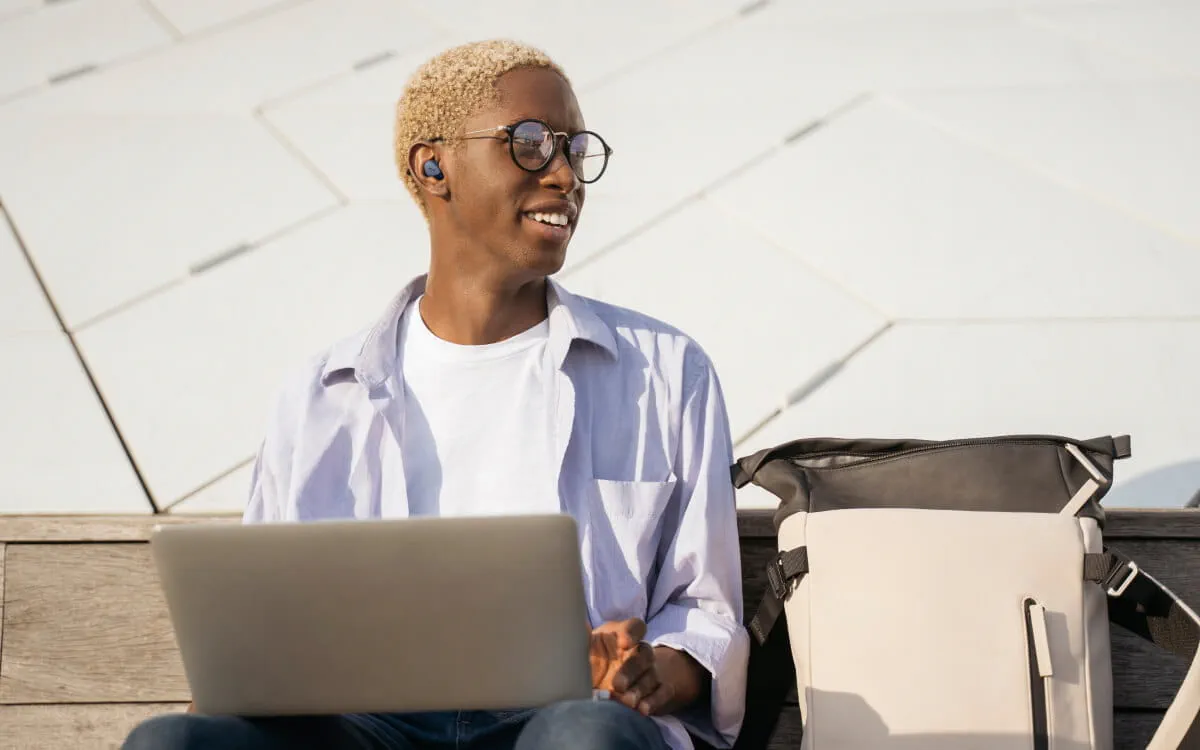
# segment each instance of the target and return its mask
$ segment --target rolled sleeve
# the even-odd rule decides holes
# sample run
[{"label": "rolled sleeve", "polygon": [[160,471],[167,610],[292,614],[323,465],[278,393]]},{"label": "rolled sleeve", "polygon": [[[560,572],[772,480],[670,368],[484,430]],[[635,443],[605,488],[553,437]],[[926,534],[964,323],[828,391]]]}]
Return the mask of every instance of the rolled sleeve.
[{"label": "rolled sleeve", "polygon": [[670,647],[689,654],[712,676],[711,686],[712,692],[708,705],[697,705],[680,713],[678,717],[688,729],[716,747],[732,747],[743,720],[748,640],[744,631],[728,617],[713,615],[695,607],[669,605],[648,623],[646,640],[653,645]]},{"label": "rolled sleeve", "polygon": [[688,653],[711,675],[711,699],[708,706],[695,705],[677,716],[690,731],[716,747],[731,747],[743,722],[749,638],[742,624],[741,568],[734,489],[729,475],[732,448],[724,402],[717,376],[708,360],[699,355],[685,390],[676,468],[679,480],[660,555],[659,573],[654,583],[647,626],[647,642],[669,647]]}]

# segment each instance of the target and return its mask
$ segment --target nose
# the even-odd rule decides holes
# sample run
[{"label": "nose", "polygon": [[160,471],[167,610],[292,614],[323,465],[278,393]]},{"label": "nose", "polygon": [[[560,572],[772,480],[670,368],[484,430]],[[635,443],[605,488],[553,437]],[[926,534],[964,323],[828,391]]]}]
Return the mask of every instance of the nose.
[{"label": "nose", "polygon": [[555,154],[551,162],[544,169],[540,180],[543,187],[559,190],[568,196],[581,188],[582,184],[569,162],[567,155],[567,145],[564,137],[558,141]]}]

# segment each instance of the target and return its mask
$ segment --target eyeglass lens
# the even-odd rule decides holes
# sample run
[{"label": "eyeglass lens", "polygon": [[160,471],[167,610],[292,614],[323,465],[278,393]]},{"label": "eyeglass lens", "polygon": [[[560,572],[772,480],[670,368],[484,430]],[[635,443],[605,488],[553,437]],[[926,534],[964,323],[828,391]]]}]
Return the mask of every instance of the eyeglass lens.
[{"label": "eyeglass lens", "polygon": [[[512,129],[512,149],[513,157],[521,167],[530,171],[537,171],[546,166],[553,157],[557,138],[547,126],[537,121],[522,121]],[[608,156],[603,141],[596,135],[586,132],[582,132],[570,137],[567,147],[567,160],[581,182],[592,182],[599,178],[605,169]]]}]

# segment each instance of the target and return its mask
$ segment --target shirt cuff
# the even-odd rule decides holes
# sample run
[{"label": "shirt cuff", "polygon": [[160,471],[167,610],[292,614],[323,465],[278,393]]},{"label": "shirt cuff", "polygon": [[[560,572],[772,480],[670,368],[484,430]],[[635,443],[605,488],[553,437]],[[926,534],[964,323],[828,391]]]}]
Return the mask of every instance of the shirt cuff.
[{"label": "shirt cuff", "polygon": [[692,733],[718,748],[730,748],[736,739],[744,717],[744,706],[749,647],[748,633],[734,619],[696,608],[669,603],[647,623],[646,641],[654,646],[667,646],[688,654],[711,674],[711,702],[709,706],[696,705],[675,714]]}]

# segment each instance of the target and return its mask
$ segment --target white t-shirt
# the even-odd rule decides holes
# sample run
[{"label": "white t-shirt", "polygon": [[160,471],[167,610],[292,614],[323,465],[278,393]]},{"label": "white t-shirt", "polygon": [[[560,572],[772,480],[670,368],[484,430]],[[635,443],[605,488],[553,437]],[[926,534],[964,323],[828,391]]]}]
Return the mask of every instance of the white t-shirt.
[{"label": "white t-shirt", "polygon": [[405,419],[402,449],[410,514],[452,516],[560,512],[556,480],[552,390],[553,371],[546,355],[549,327],[547,320],[505,341],[484,345],[458,345],[439,338],[428,329],[419,312],[419,297],[408,306],[401,322],[399,349],[405,386]]}]

